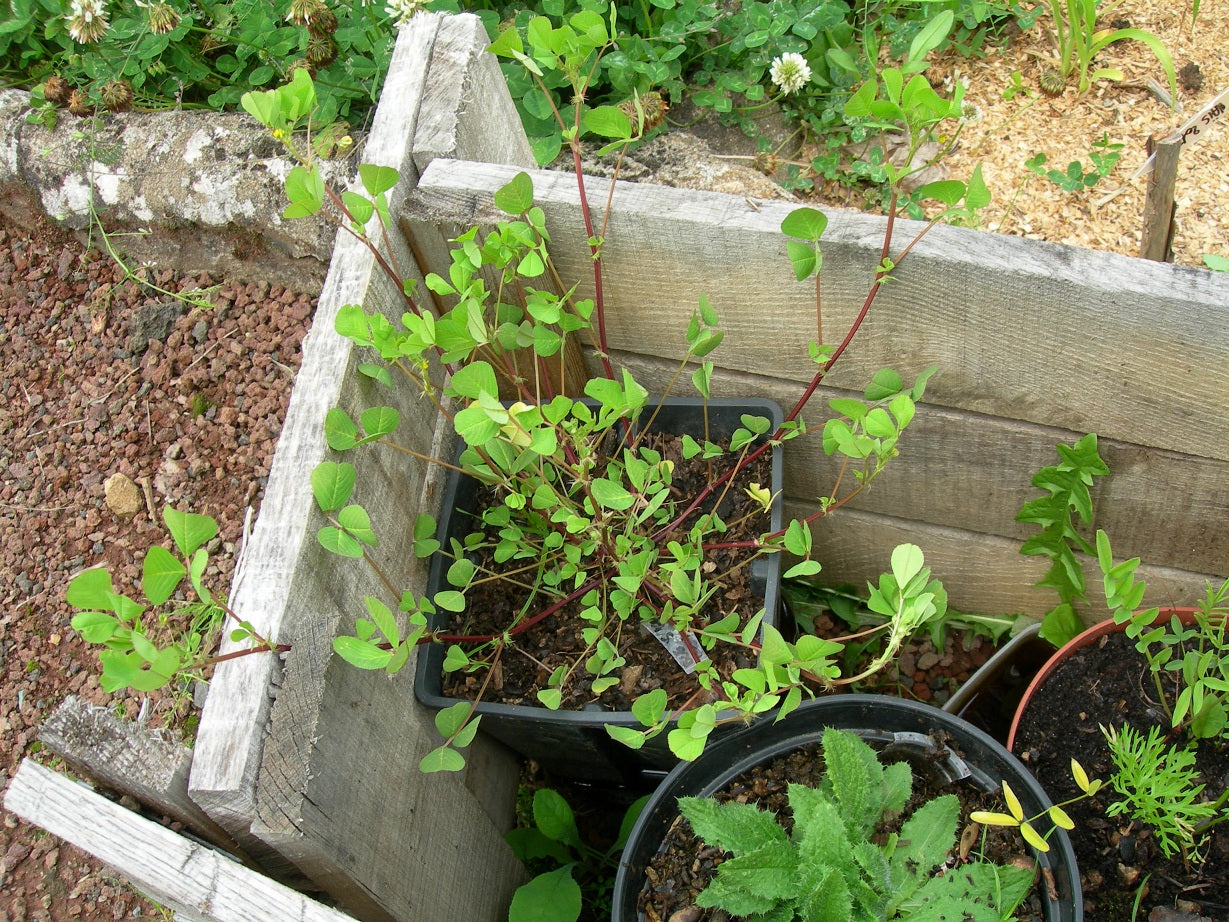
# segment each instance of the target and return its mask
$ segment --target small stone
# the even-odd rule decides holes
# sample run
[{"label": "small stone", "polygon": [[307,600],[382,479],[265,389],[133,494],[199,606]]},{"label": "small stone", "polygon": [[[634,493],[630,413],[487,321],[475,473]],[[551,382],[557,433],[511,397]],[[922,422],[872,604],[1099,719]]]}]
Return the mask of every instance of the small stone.
[{"label": "small stone", "polygon": [[940,657],[936,652],[930,651],[921,654],[918,658],[917,665],[918,669],[924,671],[930,670],[940,663]]},{"label": "small stone", "polygon": [[143,500],[139,489],[133,481],[122,473],[115,473],[104,482],[104,495],[107,505],[116,516],[122,519],[130,519],[138,513],[143,506]]}]

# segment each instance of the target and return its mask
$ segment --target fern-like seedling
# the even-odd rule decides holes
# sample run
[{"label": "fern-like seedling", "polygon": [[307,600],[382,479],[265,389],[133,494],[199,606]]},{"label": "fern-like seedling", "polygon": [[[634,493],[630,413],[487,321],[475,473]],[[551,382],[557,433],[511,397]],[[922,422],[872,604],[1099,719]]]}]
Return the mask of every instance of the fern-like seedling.
[{"label": "fern-like seedling", "polygon": [[1028,556],[1042,556],[1050,559],[1050,568],[1038,586],[1054,588],[1059,597],[1059,603],[1043,619],[1041,636],[1060,647],[1084,628],[1074,606],[1084,599],[1086,587],[1082,568],[1076,553],[1094,554],[1093,548],[1077,529],[1072,513],[1087,527],[1093,521],[1093,503],[1090,489],[1094,478],[1107,475],[1110,471],[1098,452],[1096,434],[1087,434],[1073,445],[1057,444],[1060,464],[1041,468],[1032,479],[1032,484],[1049,495],[1025,502],[1016,516],[1016,521],[1037,524],[1042,531],[1026,540],[1019,552]]},{"label": "fern-like seedling", "polygon": [[907,763],[880,764],[873,749],[851,732],[828,728],[822,738],[825,775],[816,789],[790,783],[787,794],[795,826],[788,833],[775,816],[750,804],[690,797],[679,799],[680,810],[702,841],[731,853],[695,902],[701,907],[718,908],[753,922],[848,922],[852,920],[918,919],[999,922],[1010,918],[1033,884],[1033,871],[978,860],[954,864],[949,860],[957,844],[959,802],[954,794],[941,795],[917,808],[899,830],[877,845],[875,830],[886,815],[902,812],[912,792],[912,773]]}]

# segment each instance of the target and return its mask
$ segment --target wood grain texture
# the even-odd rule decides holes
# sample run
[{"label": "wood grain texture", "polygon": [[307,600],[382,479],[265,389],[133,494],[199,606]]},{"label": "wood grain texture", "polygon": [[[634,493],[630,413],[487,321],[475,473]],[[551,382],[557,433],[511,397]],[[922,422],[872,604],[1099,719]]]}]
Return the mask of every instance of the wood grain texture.
[{"label": "wood grain texture", "polygon": [[[923,403],[900,444],[900,454],[872,484],[849,504],[854,509],[1021,541],[1036,533],[1036,526],[1014,521],[1022,503],[1042,495],[1030,482],[1038,468],[1057,463],[1056,442],[1071,444],[1084,434]],[[1121,557],[1140,556],[1151,564],[1215,576],[1229,568],[1229,532],[1219,526],[1229,515],[1229,463],[1100,438],[1099,449],[1114,476],[1093,481],[1094,518],[1088,538],[1099,528],[1107,529]],[[838,482],[840,464],[822,452],[821,429],[831,415],[827,402],[835,397],[861,397],[858,392],[821,386],[803,414],[809,433],[788,443],[785,454],[787,497],[813,503]],[[719,369],[714,377],[714,395],[770,397],[789,410],[803,391],[798,382]],[[617,351],[616,366],[626,368],[655,395],[674,375],[676,363]],[[722,363],[724,345],[710,357]]]},{"label": "wood grain texture", "polygon": [[51,751],[62,758],[69,770],[119,794],[132,797],[147,809],[180,823],[190,831],[241,858],[246,858],[235,841],[202,811],[188,795],[188,775],[192,760],[192,750],[161,732],[119,718],[109,709],[84,702],[71,694],[39,727],[38,738]]},{"label": "wood grain texture", "polygon": [[[986,614],[1043,614],[1058,601],[1053,592],[1033,585],[1046,573],[1045,561],[1019,556],[1018,541],[849,509],[845,509],[813,526],[815,556],[825,568],[817,579],[824,585],[850,584],[862,589],[889,568],[892,548],[901,543],[916,543],[922,550],[934,577],[940,579],[948,592],[950,606],[959,611]],[[1203,597],[1204,575],[1171,568],[1142,565],[1137,573],[1148,582],[1147,605],[1191,605]],[[1080,614],[1089,624],[1107,617],[1103,605],[1098,604],[1100,579],[1095,559],[1082,559],[1089,588],[1089,604]],[[811,514],[818,507],[787,501],[786,515],[801,517]]]},{"label": "wood grain texture", "polygon": [[[353,303],[397,321],[407,307],[402,293],[364,246],[347,235],[339,236],[270,476],[270,485],[246,569],[235,592],[237,605],[260,608],[279,640],[292,644],[282,668],[261,690],[264,701],[274,685],[277,699],[257,727],[245,722],[260,710],[251,702],[240,716],[255,742],[240,752],[256,760],[257,772],[235,770],[234,750],[218,756],[232,768],[217,792],[193,774],[193,789],[216,809],[224,794],[240,824],[342,905],[366,919],[495,918],[506,905],[523,872],[500,835],[511,819],[517,772],[512,759],[487,740],[473,744],[478,757],[461,777],[434,778],[417,774],[416,763],[437,741],[431,719],[414,701],[411,686],[413,662],[396,679],[357,670],[333,655],[333,637],[351,631],[369,593],[395,609],[402,589],[421,589],[423,574],[410,549],[417,510],[438,510],[440,487],[428,464],[407,454],[371,446],[342,455],[329,451],[322,435],[325,413],[337,406],[357,419],[368,406],[392,406],[402,415],[394,441],[424,454],[449,450],[434,404],[409,388],[386,389],[357,373],[356,364],[369,358],[334,332],[334,321],[341,306]],[[495,62],[477,55],[486,40],[475,18],[424,15],[401,31],[392,71],[363,160],[399,169],[403,178],[389,199],[392,209],[414,184],[417,127],[448,121],[435,110],[481,119],[485,101],[464,96],[467,80],[455,68]],[[315,532],[327,522],[316,510],[310,487],[311,471],[323,460],[354,463],[359,485],[352,500],[367,508],[380,539],[369,560],[396,590],[390,591],[367,562],[329,555],[318,543]],[[440,886],[440,881],[463,878],[460,858],[475,853],[485,856],[483,888]],[[403,274],[413,262],[411,248],[395,226],[388,237]],[[233,698],[214,692],[208,705],[235,711]],[[449,152],[480,156],[484,150],[453,149]]]},{"label": "wood grain texture", "polygon": [[[922,241],[886,285],[858,339],[834,372],[832,386],[858,389],[881,366],[912,375],[933,364],[944,370],[927,395],[936,405],[1229,461],[1229,357],[1229,279],[1211,273],[1070,247],[939,226]],[[723,363],[735,370],[805,381],[812,375],[806,347],[815,325],[812,286],[794,282],[779,225],[792,206],[778,202],[752,205],[740,197],[626,183],[618,184],[605,245],[605,281],[612,348],[667,358],[674,357],[699,294],[709,295],[727,332]],[[883,218],[832,209],[825,241],[824,327],[832,341],[847,329],[864,300],[882,244]],[[407,205],[421,217],[466,225],[490,217],[492,192],[510,178],[511,171],[496,166],[435,161]],[[573,176],[535,171],[536,198],[546,212],[554,240],[553,255],[565,280],[577,279],[588,294],[589,272]],[[919,230],[917,222],[897,221],[895,253]],[[590,180],[588,194],[595,209],[603,207],[606,181]]]},{"label": "wood grain texture", "polygon": [[[256,527],[240,564],[232,592],[231,607],[266,637],[280,641],[287,636],[286,620],[293,615],[287,605],[297,559],[304,543],[315,539],[306,532],[313,508],[308,482],[303,478],[324,456],[325,447],[321,425],[325,411],[334,406],[351,358],[348,346],[332,329],[338,309],[346,303],[361,303],[373,273],[373,261],[366,249],[349,235],[340,231],[310,332],[303,343],[304,367],[312,366],[312,386],[294,388]],[[260,849],[247,830],[256,813],[255,780],[271,701],[270,690],[279,673],[276,659],[262,656],[237,659],[218,665],[212,681],[212,693],[200,719],[190,791],[210,816],[246,847]],[[362,159],[367,163],[412,170],[409,151],[431,45],[443,16],[419,16],[415,26],[401,31],[385,89],[391,105],[378,110]],[[405,192],[399,185],[389,196],[394,203]],[[220,652],[229,652],[236,646],[225,638]]]},{"label": "wood grain texture", "polygon": [[188,922],[353,922],[352,918],[241,865],[223,853],[186,838],[107,799],[87,787],[25,758],[6,791],[4,808],[88,852],[135,884],[138,888],[176,913],[176,918]]}]

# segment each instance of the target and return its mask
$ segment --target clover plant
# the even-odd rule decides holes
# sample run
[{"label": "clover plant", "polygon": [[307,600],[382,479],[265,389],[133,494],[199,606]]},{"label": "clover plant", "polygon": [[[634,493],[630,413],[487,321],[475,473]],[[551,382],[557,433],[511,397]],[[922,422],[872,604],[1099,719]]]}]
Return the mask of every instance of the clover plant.
[{"label": "clover plant", "polygon": [[[251,650],[278,650],[213,596],[203,582],[210,556],[204,546],[217,535],[217,522],[211,517],[177,510],[168,505],[161,513],[179,556],[159,545],[150,546],[143,560],[141,586],[144,603],[115,590],[111,571],[102,567],[88,569],[74,576],[67,589],[66,601],[81,612],[73,617],[70,624],[87,642],[100,645],[101,685],[108,693],[127,688],[143,693],[160,689],[179,677],[193,677],[220,660],[209,653],[207,641],[214,637],[226,616],[237,622],[231,636],[234,641],[250,641]],[[189,590],[195,594],[195,600],[183,597]]]}]

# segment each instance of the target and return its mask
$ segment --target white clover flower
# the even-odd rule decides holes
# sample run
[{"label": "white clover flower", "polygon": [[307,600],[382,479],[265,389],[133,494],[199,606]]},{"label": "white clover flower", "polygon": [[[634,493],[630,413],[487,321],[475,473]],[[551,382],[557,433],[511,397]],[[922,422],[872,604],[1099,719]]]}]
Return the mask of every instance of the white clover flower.
[{"label": "white clover flower", "polygon": [[387,15],[397,24],[407,23],[413,15],[423,8],[424,4],[423,0],[389,0],[385,10]]},{"label": "white clover flower", "polygon": [[784,95],[788,95],[802,88],[811,80],[812,72],[810,67],[803,55],[791,52],[777,56],[772,62],[770,69],[770,77],[774,85],[780,88]]},{"label": "white clover flower", "polygon": [[78,43],[87,44],[99,41],[109,28],[108,15],[105,8],[105,0],[72,0],[69,11],[65,18],[68,20],[68,33]]}]

